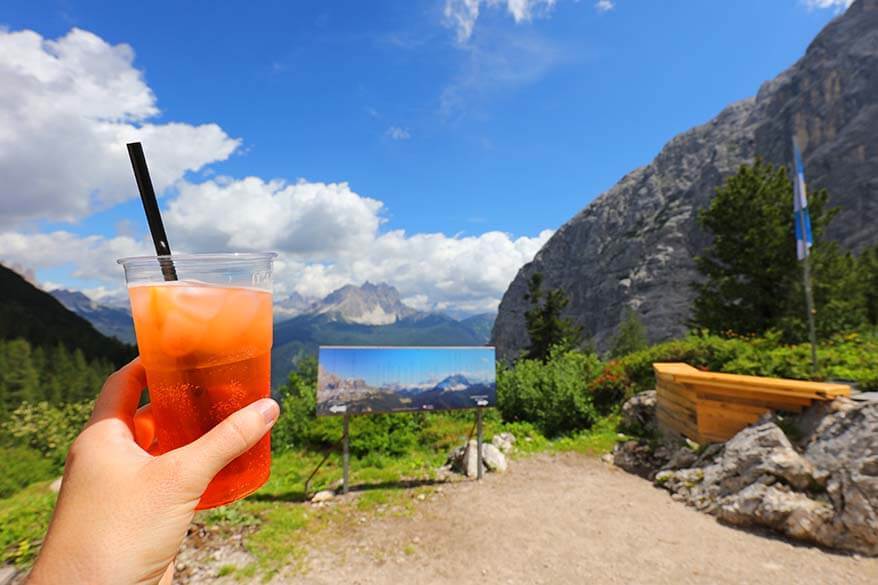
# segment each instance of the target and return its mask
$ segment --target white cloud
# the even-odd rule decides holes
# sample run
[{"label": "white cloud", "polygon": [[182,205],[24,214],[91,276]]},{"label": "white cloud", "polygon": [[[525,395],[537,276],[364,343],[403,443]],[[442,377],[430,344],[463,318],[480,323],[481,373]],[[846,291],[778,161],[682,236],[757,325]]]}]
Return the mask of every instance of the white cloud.
[{"label": "white cloud", "polygon": [[[554,7],[556,0],[504,0],[508,11],[513,17],[516,23],[530,20],[536,11],[546,13]],[[489,5],[503,4],[503,0],[489,0]]]},{"label": "white cloud", "polygon": [[599,12],[607,12],[614,9],[615,5],[613,0],[598,0],[595,4],[595,9]]},{"label": "white cloud", "polygon": [[120,289],[122,282],[122,270],[116,263],[116,258],[153,253],[148,243],[123,236],[108,238],[96,235],[83,236],[66,231],[60,230],[46,233],[0,232],[0,254],[5,262],[10,262],[37,269],[72,267],[71,275],[75,278],[95,282],[99,282]]},{"label": "white cloud", "polygon": [[138,140],[144,143],[155,188],[161,192],[188,172],[227,158],[241,142],[231,138],[216,124],[150,123],[159,113],[154,93],[144,81],[141,72],[133,67],[133,50],[126,44],[112,46],[92,33],[75,28],[58,40],[49,40],[32,31],[12,32],[0,29],[0,171],[0,223],[9,225],[32,219],[74,221],[100,209],[137,195],[124,143]]},{"label": "white cloud", "polygon": [[239,180],[222,178],[197,184],[183,182],[178,186],[179,195],[169,203],[163,214],[173,248],[202,251],[278,249],[289,252],[302,259],[323,260],[367,246],[375,239],[381,220],[382,202],[353,193],[346,183],[311,183],[301,180],[293,184],[278,180],[265,181],[254,176]]},{"label": "white cloud", "polygon": [[443,12],[445,26],[455,29],[458,42],[465,43],[471,36],[477,20],[480,14],[481,6],[492,7],[504,6],[516,23],[530,21],[535,15],[546,14],[555,6],[557,0],[445,0]]},{"label": "white cloud", "polygon": [[411,135],[409,131],[403,128],[395,126],[390,126],[385,133],[385,135],[394,140],[401,141],[410,139]]},{"label": "white cloud", "polygon": [[[276,292],[280,297],[295,291],[309,298],[321,297],[346,284],[385,281],[397,287],[402,295],[418,308],[472,313],[495,310],[506,287],[522,264],[529,262],[553,232],[546,230],[534,237],[513,238],[504,232],[493,231],[471,236],[424,233],[409,235],[400,229],[380,234],[382,202],[354,193],[347,184],[265,181],[253,177],[239,180],[213,180],[198,184],[181,183],[178,197],[170,202],[163,215],[175,251],[275,250],[280,253],[276,266]],[[122,274],[115,261],[119,257],[151,253],[149,243],[126,237],[81,236],[65,231],[32,234],[0,231],[0,258],[38,269],[73,267],[72,276],[89,282],[88,293],[115,300],[121,294]]]},{"label": "white cloud", "polygon": [[479,14],[479,8],[480,0],[446,0],[443,12],[445,25],[456,29],[457,41],[463,43],[471,36],[474,26]]},{"label": "white cloud", "polygon": [[492,31],[490,35],[461,46],[466,58],[459,72],[443,89],[439,97],[439,113],[448,119],[466,110],[468,105],[486,102],[516,88],[539,80],[553,68],[576,57],[549,40],[533,34],[513,34],[501,31]]},{"label": "white cloud", "polygon": [[833,8],[840,12],[848,8],[852,4],[854,0],[803,0],[806,7],[810,9],[822,9]]},{"label": "white cloud", "polygon": [[455,308],[468,312],[493,309],[520,266],[531,259],[552,233],[547,230],[535,237],[512,238],[503,232],[489,232],[476,236],[447,236],[440,233],[407,235],[402,229],[381,233],[383,203],[377,200],[357,194],[346,183],[326,184],[322,183],[269,181],[251,177],[240,180],[207,181],[200,184],[181,183],[178,197],[170,202],[164,215],[169,235],[181,250],[213,251],[234,250],[272,250],[280,252],[277,268],[277,289],[280,294],[295,291],[307,297],[321,297],[346,284],[385,281],[397,286],[403,297],[416,297],[418,307]]}]

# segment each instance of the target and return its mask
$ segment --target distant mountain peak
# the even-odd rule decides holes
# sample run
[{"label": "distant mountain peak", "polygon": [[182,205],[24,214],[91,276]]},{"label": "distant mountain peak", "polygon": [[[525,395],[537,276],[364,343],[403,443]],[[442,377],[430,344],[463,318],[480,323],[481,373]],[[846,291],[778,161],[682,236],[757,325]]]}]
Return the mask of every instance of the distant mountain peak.
[{"label": "distant mountain peak", "polygon": [[135,343],[135,337],[132,318],[128,308],[106,305],[91,298],[79,291],[64,289],[56,289],[48,293],[69,310],[90,322],[102,334],[113,337],[127,343]]},{"label": "distant mountain peak", "polygon": [[291,318],[304,313],[311,307],[312,303],[296,291],[293,291],[284,297],[275,295],[273,316],[275,321],[278,321]]},{"label": "distant mountain peak", "polygon": [[413,316],[418,312],[401,302],[399,293],[396,288],[386,283],[380,283],[376,284],[366,281],[362,286],[346,285],[334,291],[313,307],[310,312],[326,315],[334,319],[348,323],[366,325],[389,325],[407,317]]},{"label": "distant mountain peak", "polygon": [[65,307],[75,312],[86,310],[91,311],[97,308],[98,304],[82,292],[68,289],[54,289],[48,293],[60,301]]},{"label": "distant mountain peak", "polygon": [[436,385],[436,389],[447,391],[453,391],[465,389],[471,385],[470,381],[462,374],[453,374],[444,379]]}]

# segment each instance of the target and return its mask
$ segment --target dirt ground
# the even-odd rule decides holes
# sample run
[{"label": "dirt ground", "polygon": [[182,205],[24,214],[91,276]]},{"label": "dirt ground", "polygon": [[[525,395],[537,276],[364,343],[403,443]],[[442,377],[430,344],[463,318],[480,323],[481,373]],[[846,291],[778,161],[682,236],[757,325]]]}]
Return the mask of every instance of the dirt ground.
[{"label": "dirt ground", "polygon": [[334,535],[308,557],[304,574],[281,574],[272,579],[273,584],[334,585],[338,583],[392,585],[460,583],[501,584],[629,583],[634,584],[837,584],[878,583],[878,560],[831,553],[815,547],[794,544],[771,536],[723,526],[713,518],[686,507],[646,481],[590,457],[573,455],[539,456],[513,462],[505,475],[490,475],[479,484],[470,481],[447,486],[418,503],[414,516],[367,521],[348,534]]}]

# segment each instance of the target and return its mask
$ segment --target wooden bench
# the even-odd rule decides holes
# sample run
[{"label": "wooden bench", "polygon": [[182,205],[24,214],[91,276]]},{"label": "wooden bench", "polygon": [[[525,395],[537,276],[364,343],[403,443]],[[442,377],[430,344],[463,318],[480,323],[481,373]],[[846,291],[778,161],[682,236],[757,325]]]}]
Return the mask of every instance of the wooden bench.
[{"label": "wooden bench", "polygon": [[682,435],[698,443],[725,442],[743,428],[755,422],[768,411],[798,412],[817,400],[834,400],[837,396],[850,396],[850,387],[844,384],[824,383],[719,373],[701,371],[683,363],[653,363],[656,376],[658,426],[663,432]]}]

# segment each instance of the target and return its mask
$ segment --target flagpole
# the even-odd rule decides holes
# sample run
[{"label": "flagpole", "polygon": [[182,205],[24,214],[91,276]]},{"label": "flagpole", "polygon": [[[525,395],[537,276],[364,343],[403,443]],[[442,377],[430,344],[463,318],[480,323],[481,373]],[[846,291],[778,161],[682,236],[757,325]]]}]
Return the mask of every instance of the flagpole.
[{"label": "flagpole", "polygon": [[818,369],[815,318],[816,311],[814,305],[810,260],[810,248],[813,242],[807,208],[807,199],[803,165],[800,151],[794,136],[792,143],[794,166],[794,215],[796,226],[796,238],[799,251],[798,255],[803,264],[803,274],[809,337],[811,348],[811,370],[812,376],[816,375]]},{"label": "flagpole", "polygon": [[812,375],[816,374],[818,369],[816,332],[815,321],[815,312],[811,281],[810,266],[810,250],[805,245],[805,256],[803,260],[803,271],[806,307],[808,320],[809,336],[811,348]]}]

